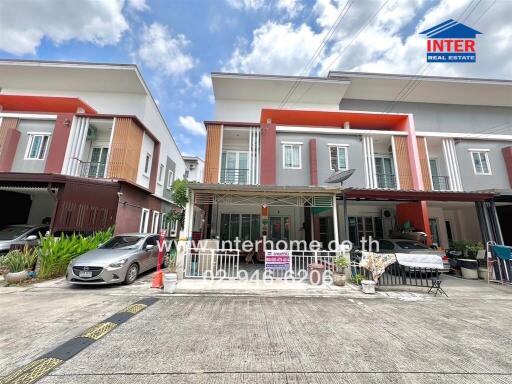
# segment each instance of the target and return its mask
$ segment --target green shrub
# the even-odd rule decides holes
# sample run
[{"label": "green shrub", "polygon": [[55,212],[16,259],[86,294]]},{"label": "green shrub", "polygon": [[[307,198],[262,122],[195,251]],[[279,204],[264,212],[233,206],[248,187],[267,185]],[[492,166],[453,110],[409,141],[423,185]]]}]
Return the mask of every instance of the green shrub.
[{"label": "green shrub", "polygon": [[364,280],[364,275],[357,273],[352,278],[352,282],[357,285],[361,285],[362,280]]},{"label": "green shrub", "polygon": [[32,270],[35,266],[39,254],[37,250],[33,248],[24,247],[23,249],[10,251],[9,253],[0,259],[0,267],[5,268],[9,270],[9,272],[20,272],[26,270]]},{"label": "green shrub", "polygon": [[83,236],[74,234],[70,236],[61,235],[60,237],[46,236],[41,238],[40,249],[40,268],[37,276],[44,279],[59,276],[65,274],[67,267],[71,260],[88,251],[96,248],[101,244],[107,241],[113,235],[113,227],[105,231],[99,231],[90,236]]},{"label": "green shrub", "polygon": [[346,268],[349,266],[349,260],[346,256],[342,255],[338,255],[334,260],[334,263],[336,267],[336,272],[340,273],[344,273]]}]

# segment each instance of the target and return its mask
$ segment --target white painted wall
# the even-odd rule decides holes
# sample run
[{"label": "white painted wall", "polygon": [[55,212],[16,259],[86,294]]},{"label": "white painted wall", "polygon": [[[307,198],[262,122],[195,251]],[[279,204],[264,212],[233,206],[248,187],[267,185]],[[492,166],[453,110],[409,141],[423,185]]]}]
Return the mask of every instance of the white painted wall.
[{"label": "white painted wall", "polygon": [[[143,138],[141,150],[141,155],[139,160],[139,164],[137,178],[137,183],[145,187],[145,188],[149,188],[149,185],[151,173],[151,165],[153,160],[154,142],[145,132]],[[146,156],[148,153],[151,155],[151,159],[149,167],[149,171],[148,174],[145,174],[144,171],[146,160]]]},{"label": "white painted wall", "polygon": [[[186,167],[189,171],[188,180],[190,181],[203,182],[204,168],[204,162],[201,158],[196,161],[191,161],[185,160],[185,163]],[[194,169],[190,169],[190,164],[194,164]]]},{"label": "white painted wall", "polygon": [[50,195],[45,191],[44,192],[36,193],[31,194],[32,203],[28,218],[27,223],[33,225],[42,224],[42,220],[47,217],[52,217],[55,203]]}]

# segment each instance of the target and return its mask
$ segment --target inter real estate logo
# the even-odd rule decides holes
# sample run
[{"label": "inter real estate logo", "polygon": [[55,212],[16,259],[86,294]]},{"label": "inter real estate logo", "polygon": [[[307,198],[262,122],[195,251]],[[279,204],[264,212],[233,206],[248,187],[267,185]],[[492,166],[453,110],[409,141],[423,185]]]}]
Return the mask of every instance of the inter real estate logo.
[{"label": "inter real estate logo", "polygon": [[427,62],[443,62],[472,63],[476,62],[476,35],[482,33],[463,24],[451,19],[419,33],[427,36]]}]

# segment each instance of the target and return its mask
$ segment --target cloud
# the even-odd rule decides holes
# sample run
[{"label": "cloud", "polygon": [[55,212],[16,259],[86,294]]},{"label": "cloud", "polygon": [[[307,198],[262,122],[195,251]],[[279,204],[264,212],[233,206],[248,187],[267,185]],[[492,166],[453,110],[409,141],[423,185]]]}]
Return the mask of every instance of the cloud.
[{"label": "cloud", "polygon": [[201,87],[202,88],[206,90],[211,90],[212,88],[212,83],[211,76],[208,74],[203,74],[201,77],[199,84]]},{"label": "cloud", "polygon": [[181,116],[179,117],[179,121],[180,125],[184,128],[190,133],[194,135],[202,135],[202,136],[206,135],[206,130],[203,124],[195,119],[194,117],[188,115],[186,116]]},{"label": "cloud", "polygon": [[149,7],[147,4],[146,0],[128,0],[128,5],[132,8],[137,11],[145,11],[149,9]]},{"label": "cloud", "polygon": [[253,31],[252,42],[248,44],[244,42],[239,43],[232,54],[230,58],[225,64],[223,70],[231,72],[277,74],[286,74],[290,75],[299,74],[320,43],[322,38],[321,34],[316,34],[309,26],[305,24],[295,27],[290,23],[286,23],[282,24],[270,21],[266,23],[257,29]]},{"label": "cloud", "polygon": [[36,54],[38,48],[44,38],[51,40],[56,45],[64,43],[70,40],[76,40],[95,44],[101,46],[117,44],[121,40],[123,33],[129,29],[128,23],[122,13],[124,0],[81,0],[79,6],[73,1],[21,0],[14,2],[0,1],[1,28],[0,39],[0,50],[16,55]]},{"label": "cloud", "polygon": [[278,0],[276,4],[276,7],[278,11],[283,11],[290,17],[294,17],[302,11],[304,7],[301,3],[300,0]]},{"label": "cloud", "polygon": [[141,61],[148,67],[154,70],[158,70],[169,76],[175,76],[183,74],[195,66],[196,60],[189,54],[184,51],[189,44],[189,42],[183,34],[172,35],[167,26],[155,22],[148,26],[144,26],[140,45],[137,50],[135,57]]},{"label": "cloud", "polygon": [[251,10],[256,10],[261,8],[265,5],[265,1],[263,0],[226,0],[227,4],[232,7],[236,9]]},{"label": "cloud", "polygon": [[[228,60],[224,62],[223,70],[248,73],[297,74],[326,76],[329,70],[337,70],[434,75],[503,78],[512,78],[512,28],[508,17],[512,12],[512,2],[496,2],[492,0],[484,0],[477,2],[440,0],[433,6],[426,0],[396,1],[370,1],[352,2],[348,12],[312,65],[302,74],[302,70],[334,23],[341,11],[347,4],[348,0],[316,0],[311,9],[311,18],[298,25],[287,22],[269,21],[257,27],[248,41],[239,41],[235,46]],[[426,67],[426,40],[417,32],[433,26],[452,17],[485,33],[477,38],[477,64],[434,63]],[[470,4],[478,4],[474,8]]]}]

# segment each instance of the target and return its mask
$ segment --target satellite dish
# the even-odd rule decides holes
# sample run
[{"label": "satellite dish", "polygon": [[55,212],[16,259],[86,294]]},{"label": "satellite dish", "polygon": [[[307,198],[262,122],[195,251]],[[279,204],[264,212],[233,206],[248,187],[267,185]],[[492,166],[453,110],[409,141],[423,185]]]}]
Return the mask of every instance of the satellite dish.
[{"label": "satellite dish", "polygon": [[342,185],[344,181],[350,177],[355,171],[355,169],[343,170],[341,171],[336,169],[333,173],[333,174],[328,177],[325,181],[327,183],[339,183]]}]

